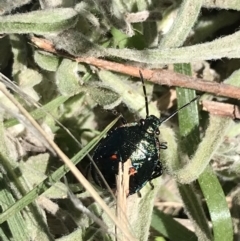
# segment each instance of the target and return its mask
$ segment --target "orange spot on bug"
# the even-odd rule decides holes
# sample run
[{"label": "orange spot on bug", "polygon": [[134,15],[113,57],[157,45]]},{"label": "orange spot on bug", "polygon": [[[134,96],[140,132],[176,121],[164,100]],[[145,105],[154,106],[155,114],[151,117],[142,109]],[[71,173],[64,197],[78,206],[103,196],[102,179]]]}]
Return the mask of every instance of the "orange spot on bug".
[{"label": "orange spot on bug", "polygon": [[137,172],[135,168],[134,167],[130,167],[129,170],[129,175],[131,176],[136,174]]},{"label": "orange spot on bug", "polygon": [[110,159],[113,160],[117,160],[118,159],[116,154],[114,154],[110,156]]}]

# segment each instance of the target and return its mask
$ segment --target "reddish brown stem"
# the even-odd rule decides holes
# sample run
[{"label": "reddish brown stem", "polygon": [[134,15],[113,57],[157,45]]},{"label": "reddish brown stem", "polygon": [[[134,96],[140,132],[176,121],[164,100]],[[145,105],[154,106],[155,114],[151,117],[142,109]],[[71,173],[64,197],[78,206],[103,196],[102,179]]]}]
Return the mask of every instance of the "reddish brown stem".
[{"label": "reddish brown stem", "polygon": [[215,102],[213,101],[204,100],[201,102],[202,108],[203,110],[208,112],[214,115],[229,117],[233,119],[240,119],[240,110],[238,106],[230,104],[224,103]]},{"label": "reddish brown stem", "polygon": [[[157,69],[152,70],[148,69],[141,69],[144,78],[154,83],[162,85],[174,86],[192,89],[217,95],[231,98],[240,99],[240,88],[225,84],[207,81],[197,78],[195,78],[181,74],[169,70]],[[70,55],[61,51],[57,50],[49,40],[34,37],[30,40],[38,47],[46,51],[60,55],[69,58],[73,59],[78,62],[86,63],[92,65],[105,69],[137,77],[139,77],[139,67],[127,65],[105,60],[92,57],[86,57],[82,58]]]}]

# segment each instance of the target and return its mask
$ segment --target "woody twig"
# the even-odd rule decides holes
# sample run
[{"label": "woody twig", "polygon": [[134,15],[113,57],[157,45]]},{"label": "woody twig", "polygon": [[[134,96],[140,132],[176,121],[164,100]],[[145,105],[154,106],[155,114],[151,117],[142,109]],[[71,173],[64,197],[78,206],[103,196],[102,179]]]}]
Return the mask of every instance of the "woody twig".
[{"label": "woody twig", "polygon": [[[180,87],[192,89],[203,92],[205,92],[220,96],[238,99],[240,99],[240,88],[223,83],[219,83],[208,81],[201,79],[188,76],[168,70],[160,69],[146,69],[141,68],[141,71],[145,79],[156,84]],[[78,62],[85,63],[104,69],[137,77],[139,77],[139,66],[131,66],[93,57],[81,57],[73,56],[65,52],[56,49],[50,40],[42,39],[43,38],[32,37],[31,40],[34,45],[43,50],[48,52],[62,56],[68,58],[73,59]],[[239,118],[239,114],[232,114],[238,112],[234,111],[233,113],[233,109],[236,109],[236,106],[232,106],[225,109],[224,113],[221,111],[222,107],[217,104],[212,103],[202,102],[203,108],[209,112],[220,113],[220,111],[222,116],[226,116],[234,118]],[[213,104],[215,108],[210,108]],[[219,111],[216,110],[220,107]]]}]

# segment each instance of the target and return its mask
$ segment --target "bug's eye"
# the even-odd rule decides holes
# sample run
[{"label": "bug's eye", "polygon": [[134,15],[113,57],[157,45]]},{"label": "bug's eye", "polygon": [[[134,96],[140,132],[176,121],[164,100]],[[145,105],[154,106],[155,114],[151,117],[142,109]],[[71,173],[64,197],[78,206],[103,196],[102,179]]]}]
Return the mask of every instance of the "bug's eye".
[{"label": "bug's eye", "polygon": [[114,108],[112,111],[113,116],[114,115],[118,115],[118,113]]},{"label": "bug's eye", "polygon": [[157,135],[161,134],[159,133],[161,132],[157,129],[155,133]]}]

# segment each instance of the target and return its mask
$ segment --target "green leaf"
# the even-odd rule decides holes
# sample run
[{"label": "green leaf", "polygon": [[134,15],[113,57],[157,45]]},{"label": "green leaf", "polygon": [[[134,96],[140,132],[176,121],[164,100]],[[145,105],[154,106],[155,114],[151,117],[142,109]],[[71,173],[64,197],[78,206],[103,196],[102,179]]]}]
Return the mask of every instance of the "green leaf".
[{"label": "green leaf", "polygon": [[[233,232],[230,213],[226,201],[225,196],[217,178],[208,166],[204,169],[211,159],[211,157],[216,149],[222,141],[226,130],[230,123],[229,118],[211,117],[210,124],[206,131],[205,137],[198,148],[197,152],[202,151],[202,155],[199,156],[201,160],[192,159],[187,165],[193,169],[186,171],[185,167],[179,171],[184,175],[190,172],[192,173],[197,172],[201,174],[198,178],[199,184],[204,195],[212,222],[214,234],[213,237],[214,240],[232,240]],[[188,212],[193,221],[197,235],[199,239],[210,239],[211,233],[207,224],[207,220],[204,214],[199,202],[195,196],[194,190],[192,190],[191,186],[184,186],[179,184],[179,190],[183,199]],[[185,139],[185,151],[190,156],[192,156],[196,150],[199,141],[198,120],[198,114],[197,109],[193,110],[186,108],[184,114],[183,112],[179,113],[179,117],[180,133],[181,137]],[[192,90],[186,90],[178,88],[177,92],[179,100],[185,101],[189,101],[189,95],[191,95]],[[190,65],[186,64],[175,65],[175,69],[182,73],[186,74],[190,74]],[[197,167],[202,164],[201,168]]]},{"label": "green leaf", "polygon": [[80,32],[78,32],[73,29],[68,29],[70,30],[65,31],[57,36],[52,38],[52,40],[54,44],[57,49],[63,49],[69,53],[75,56],[83,57],[96,56],[94,57],[103,56],[105,50],[106,49],[95,43],[90,41],[87,37]]},{"label": "green leaf", "polygon": [[77,20],[77,12],[71,8],[58,8],[54,9],[49,9],[34,11],[28,13],[0,16],[0,34],[8,33],[6,34],[14,33],[18,33],[22,34],[29,33],[41,34],[48,33],[56,33],[70,28],[74,26]]},{"label": "green leaf", "polygon": [[[191,103],[190,105],[178,112],[179,126],[180,134],[182,142],[182,146],[180,147],[184,148],[183,152],[187,152],[187,153],[190,157],[195,151],[200,141],[199,132],[199,117],[197,103],[195,102],[196,103]],[[194,90],[185,89],[181,88],[176,88],[177,94],[178,104],[178,108],[189,102],[196,97],[196,94]],[[189,64],[175,64],[174,67],[174,71],[180,73],[191,76],[191,65]]]},{"label": "green leaf", "polygon": [[[189,183],[197,179],[201,173],[202,173],[209,163],[212,157],[222,142],[225,134],[232,122],[229,118],[218,117],[214,116],[210,116],[209,125],[204,136],[195,153],[191,160],[182,168],[176,173],[176,177],[179,182],[184,183]],[[238,70],[233,73],[224,83],[235,85],[233,86],[239,86],[240,71]]]},{"label": "green leaf", "polygon": [[113,37],[113,47],[117,48],[118,46],[120,49],[124,49],[122,48],[126,47],[128,40],[128,36],[117,29],[116,28],[112,28],[111,31],[111,33]]},{"label": "green leaf", "polygon": [[183,167],[175,173],[178,181],[182,183],[189,183],[197,179],[204,170],[208,165],[212,157],[222,142],[226,132],[232,121],[228,118],[218,117],[214,116],[210,116],[209,125],[203,138],[191,160]]},{"label": "green leaf", "polygon": [[182,46],[187,37],[195,24],[201,10],[203,0],[193,0],[191,1],[185,0],[181,2],[181,5],[178,10],[177,15],[173,22],[172,26],[166,35],[164,35],[159,48],[168,48]]},{"label": "green leaf", "polygon": [[225,195],[219,182],[218,179],[210,166],[208,166],[198,179],[199,184],[204,195],[208,208],[212,223],[213,227],[214,241],[224,241],[229,240],[229,241],[233,240],[233,229],[231,215],[226,200]]},{"label": "green leaf", "polygon": [[73,240],[78,241],[84,241],[83,237],[82,239],[83,235],[83,229],[81,228],[79,228],[75,230],[69,234],[60,238],[56,239],[56,241],[75,241]]},{"label": "green leaf", "polygon": [[[29,239],[28,232],[25,221],[22,216],[20,212],[16,212],[14,216],[8,218],[8,222],[7,223],[8,225],[14,240],[24,241]],[[15,199],[14,198],[9,190],[7,190],[6,180],[3,175],[0,175],[0,204],[1,208],[3,211],[6,210],[7,207],[14,204],[15,203]],[[1,225],[0,228],[6,235],[6,230],[7,229],[3,230]]]},{"label": "green leaf", "polygon": [[[13,151],[5,133],[2,122],[1,121],[0,130],[1,136],[2,136],[0,144],[0,160],[1,158],[0,167],[1,173],[0,177],[2,180],[0,185],[5,187],[0,189],[4,190],[0,194],[2,197],[0,201],[3,211],[3,213],[7,210],[9,206],[15,205],[17,197],[18,198],[25,194],[28,189],[28,186],[22,175],[19,174],[19,168],[18,164],[13,157]],[[43,214],[33,202],[27,209],[20,213],[18,209],[10,218],[10,216],[4,221],[7,221],[10,228],[13,236],[17,235],[14,240],[26,240],[26,236],[31,239],[37,234],[38,240],[52,240],[52,239],[48,230],[46,224]]]},{"label": "green leaf", "polygon": [[105,109],[112,109],[114,108],[120,104],[122,99],[121,98],[118,94],[111,90],[107,88],[103,85],[95,83],[95,85],[89,85],[85,86],[86,90],[86,91],[94,101]]},{"label": "green leaf", "polygon": [[[127,48],[119,50],[119,49],[110,48],[106,49],[102,56],[112,56],[120,58],[127,60],[134,61],[142,63],[155,64],[184,63],[201,61],[205,60],[209,60],[225,58],[239,58],[239,46],[240,30],[231,35],[226,36],[206,43],[198,44],[191,46],[175,48],[160,49],[154,50],[150,49],[146,49],[141,51]],[[231,43],[231,45],[228,44]]]},{"label": "green leaf", "polygon": [[52,54],[46,52],[40,51],[35,51],[34,54],[34,59],[37,64],[43,69],[49,71],[56,71],[58,67],[60,61],[59,58]]},{"label": "green leaf", "polygon": [[60,93],[65,96],[71,96],[76,94],[80,92],[81,90],[79,82],[78,69],[78,63],[70,60],[68,59],[63,59],[57,70],[56,75],[56,84]]},{"label": "green leaf", "polygon": [[[181,140],[180,153],[185,153],[189,156],[192,156],[197,148],[200,140],[199,135],[199,118],[197,104],[196,102],[192,103],[178,113],[179,125],[179,129]],[[205,215],[200,201],[196,194],[192,185],[182,185],[180,182],[178,185],[179,191],[184,203],[187,212],[194,225],[198,238],[205,239],[211,239],[211,234],[210,229],[208,225],[206,215]],[[179,108],[190,101],[196,97],[195,91],[187,89],[181,88],[177,88],[178,108]],[[173,69],[177,72],[188,75],[192,75],[191,66],[190,64],[175,64]],[[184,164],[179,163],[179,168]]]},{"label": "green leaf", "polygon": [[130,226],[137,239],[138,240],[147,241],[149,237],[149,229],[151,224],[152,212],[154,206],[154,202],[160,183],[160,178],[158,178],[151,181],[154,186],[153,190],[149,183],[142,188],[140,192],[142,197],[140,198],[139,199],[138,194],[131,195],[127,200],[127,213]]},{"label": "green leaf", "polygon": [[[69,170],[69,168],[65,165],[64,165],[59,168],[56,171],[43,181],[37,185],[27,194],[15,203],[4,212],[0,215],[0,224],[7,220],[10,216],[14,215],[16,212],[20,211],[26,206],[36,199],[36,198],[47,190],[56,182],[66,174]],[[74,166],[75,165],[85,157],[96,145],[100,140],[110,129],[117,121],[118,119],[117,117],[115,120],[108,125],[100,135],[95,138],[90,142],[80,151],[70,160],[73,162]]]},{"label": "green leaf", "polygon": [[[143,118],[147,117],[146,116],[145,101],[142,92],[142,85],[139,86],[139,90],[138,92],[136,86],[132,86],[124,80],[127,78],[124,76],[120,76],[111,72],[104,70],[99,71],[99,76],[103,83],[105,85],[111,90],[112,90],[120,96],[121,96],[122,102],[126,104],[130,110],[139,113],[137,114]],[[154,105],[150,103],[149,106],[149,113],[150,113],[154,115],[159,116],[159,112],[155,105]]]},{"label": "green leaf", "polygon": [[195,233],[200,240],[211,240],[212,238],[212,234],[210,228],[208,224],[208,220],[202,206],[202,203],[198,196],[196,192],[196,188],[195,186],[191,184],[187,184],[183,185],[179,183],[178,185],[179,191],[180,194],[184,203],[185,210],[190,220],[191,220],[195,230]]},{"label": "green leaf", "polygon": [[[69,97],[64,96],[60,96],[45,105],[37,109],[36,109],[30,113],[31,116],[36,120],[37,120],[44,117],[49,113],[52,113],[53,110],[57,108],[67,100],[68,100]],[[4,124],[4,126],[8,128],[9,127],[13,126],[19,123],[20,122],[16,119],[14,118],[7,120]]]},{"label": "green leaf", "polygon": [[167,215],[162,212],[161,212],[155,208],[153,211],[152,218],[151,226],[157,231],[161,234],[169,239],[169,240],[174,241],[196,241],[198,240],[194,232],[191,231],[181,224],[173,219],[172,217]]}]

